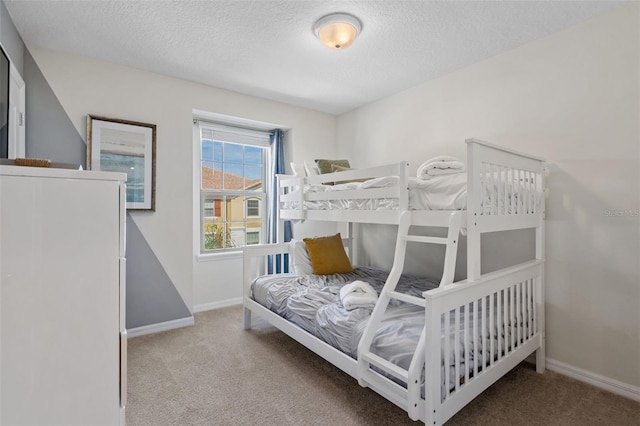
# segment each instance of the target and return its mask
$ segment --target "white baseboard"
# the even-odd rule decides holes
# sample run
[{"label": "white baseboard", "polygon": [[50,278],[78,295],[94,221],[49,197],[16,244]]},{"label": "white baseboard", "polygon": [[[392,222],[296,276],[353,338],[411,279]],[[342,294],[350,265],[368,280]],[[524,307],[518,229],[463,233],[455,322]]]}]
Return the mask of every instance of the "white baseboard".
[{"label": "white baseboard", "polygon": [[608,391],[631,399],[636,401],[640,401],[640,387],[625,383],[584,370],[546,357],[546,367],[550,370]]},{"label": "white baseboard", "polygon": [[194,317],[192,316],[174,320],[160,323],[143,326],[127,330],[128,338],[131,338],[155,333],[194,325]]},{"label": "white baseboard", "polygon": [[208,303],[206,304],[194,305],[193,310],[194,313],[206,311],[237,305],[242,304],[242,296],[237,298],[229,299],[217,302]]}]

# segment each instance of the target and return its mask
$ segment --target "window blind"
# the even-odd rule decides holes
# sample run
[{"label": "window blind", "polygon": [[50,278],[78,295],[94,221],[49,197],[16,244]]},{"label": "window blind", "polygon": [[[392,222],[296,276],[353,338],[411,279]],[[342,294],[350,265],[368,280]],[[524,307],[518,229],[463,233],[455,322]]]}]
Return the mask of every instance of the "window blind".
[{"label": "window blind", "polygon": [[219,124],[208,123],[197,121],[201,131],[201,138],[213,140],[247,145],[251,145],[269,147],[270,143],[270,132],[260,131],[247,129]]}]

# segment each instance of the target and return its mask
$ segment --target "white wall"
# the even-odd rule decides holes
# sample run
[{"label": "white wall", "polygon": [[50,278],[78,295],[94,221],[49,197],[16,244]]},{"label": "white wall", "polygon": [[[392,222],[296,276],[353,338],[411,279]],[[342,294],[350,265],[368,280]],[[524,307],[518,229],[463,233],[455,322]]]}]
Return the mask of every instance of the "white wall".
[{"label": "white wall", "polygon": [[[64,54],[52,50],[31,49],[31,54],[80,135],[86,136],[86,115],[91,114],[157,124],[157,152],[156,213],[131,213],[132,217],[189,308],[218,304],[241,296],[241,261],[238,256],[210,262],[196,262],[193,246],[193,156],[192,125],[193,109],[281,125],[289,129],[286,140],[288,153],[292,162],[332,154],[336,151],[336,118],[330,115],[257,98],[88,58]],[[295,227],[295,235],[325,233],[327,228],[315,228],[309,224]]]},{"label": "white wall", "polygon": [[[547,297],[547,355],[551,359],[634,386],[640,386],[640,181],[640,5],[634,4],[547,38],[534,42],[343,115],[338,120],[339,155],[353,160],[356,166],[374,165],[409,160],[414,171],[424,159],[441,154],[465,157],[464,138],[475,137],[545,158],[550,162],[546,257]],[[381,233],[367,233],[368,258],[376,260],[383,258],[380,254],[389,243],[380,238]],[[613,209],[623,216],[610,216]]]}]

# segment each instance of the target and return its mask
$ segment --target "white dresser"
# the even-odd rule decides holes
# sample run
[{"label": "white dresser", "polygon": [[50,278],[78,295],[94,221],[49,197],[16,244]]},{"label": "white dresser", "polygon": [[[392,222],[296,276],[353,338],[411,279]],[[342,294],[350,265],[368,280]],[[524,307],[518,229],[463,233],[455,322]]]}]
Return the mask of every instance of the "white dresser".
[{"label": "white dresser", "polygon": [[125,261],[125,174],[85,171],[8,166],[0,166],[0,421],[4,425],[123,425],[126,399]]}]

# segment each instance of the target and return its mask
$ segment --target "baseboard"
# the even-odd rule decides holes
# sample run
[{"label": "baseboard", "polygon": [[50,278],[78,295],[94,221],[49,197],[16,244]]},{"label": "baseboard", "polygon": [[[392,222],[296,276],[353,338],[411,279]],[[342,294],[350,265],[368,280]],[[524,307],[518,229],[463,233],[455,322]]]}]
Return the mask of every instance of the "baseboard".
[{"label": "baseboard", "polygon": [[138,337],[141,336],[170,330],[194,325],[194,316],[190,316],[184,318],[143,326],[127,330],[128,338]]},{"label": "baseboard", "polygon": [[590,372],[546,357],[546,367],[550,370],[608,391],[628,398],[636,401],[640,401],[640,387],[635,386],[625,383]]},{"label": "baseboard", "polygon": [[242,296],[237,298],[229,299],[221,301],[204,304],[196,305],[192,308],[194,313],[206,311],[232,306],[238,305],[242,304]]}]

